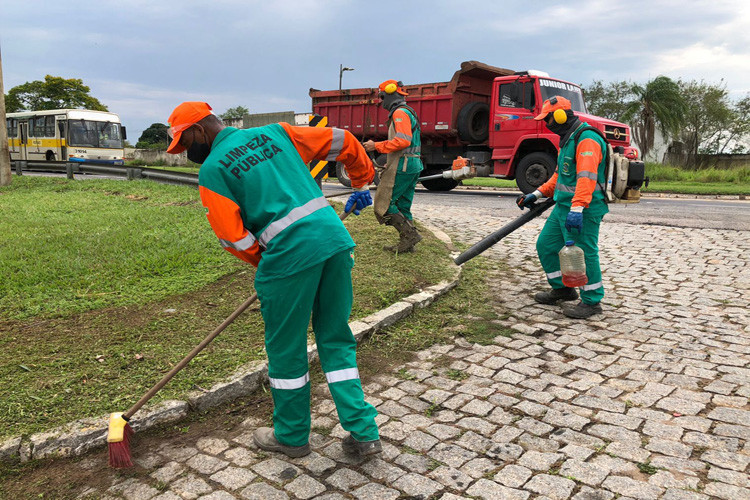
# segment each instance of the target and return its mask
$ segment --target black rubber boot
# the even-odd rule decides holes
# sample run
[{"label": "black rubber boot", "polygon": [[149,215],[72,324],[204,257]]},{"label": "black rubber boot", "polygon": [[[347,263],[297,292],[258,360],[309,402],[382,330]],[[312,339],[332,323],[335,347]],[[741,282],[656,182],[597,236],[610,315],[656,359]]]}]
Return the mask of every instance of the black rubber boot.
[{"label": "black rubber boot", "polygon": [[578,292],[573,288],[566,287],[559,289],[552,289],[549,291],[536,293],[534,296],[534,300],[538,303],[544,304],[553,305],[560,301],[570,301],[578,299]]},{"label": "black rubber boot", "polygon": [[588,318],[593,315],[602,313],[602,308],[599,303],[595,304],[587,304],[580,302],[576,306],[570,307],[564,307],[562,312],[565,316],[576,319],[584,319]]}]

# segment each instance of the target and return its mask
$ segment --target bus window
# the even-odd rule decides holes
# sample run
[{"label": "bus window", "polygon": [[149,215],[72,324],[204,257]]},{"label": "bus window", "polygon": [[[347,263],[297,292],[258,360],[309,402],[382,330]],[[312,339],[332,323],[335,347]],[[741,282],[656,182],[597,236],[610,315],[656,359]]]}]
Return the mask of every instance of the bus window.
[{"label": "bus window", "polygon": [[86,120],[69,120],[69,146],[75,146],[86,147],[113,148],[117,149],[122,148],[121,126],[119,123],[101,122]]},{"label": "bus window", "polygon": [[55,117],[52,115],[47,115],[45,121],[44,137],[55,137],[55,127],[54,125],[55,121]]},{"label": "bus window", "polygon": [[8,137],[13,137],[13,138],[17,137],[18,133],[17,128],[17,120],[8,118],[10,119],[6,119],[7,127]]}]

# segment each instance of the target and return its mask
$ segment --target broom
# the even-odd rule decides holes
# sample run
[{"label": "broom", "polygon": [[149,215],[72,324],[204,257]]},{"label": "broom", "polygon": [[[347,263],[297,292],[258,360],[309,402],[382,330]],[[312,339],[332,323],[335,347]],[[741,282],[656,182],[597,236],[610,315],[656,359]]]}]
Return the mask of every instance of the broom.
[{"label": "broom", "polygon": [[110,415],[107,440],[109,451],[109,465],[114,468],[132,467],[130,447],[130,440],[135,433],[128,422],[134,414],[164,386],[217,336],[257,299],[257,293],[255,293],[243,303],[208,336],[174,367],[134,405],[124,413],[114,413]]},{"label": "broom", "polygon": [[[217,336],[253,303],[257,300],[257,293],[255,293],[243,303],[208,336],[174,367],[135,404],[124,413],[119,412],[110,414],[107,437],[109,456],[109,466],[115,468],[123,468],[132,467],[130,444],[134,432],[129,422],[133,415],[163,387]],[[356,204],[348,212],[342,213],[339,220],[343,220],[356,208]]]}]

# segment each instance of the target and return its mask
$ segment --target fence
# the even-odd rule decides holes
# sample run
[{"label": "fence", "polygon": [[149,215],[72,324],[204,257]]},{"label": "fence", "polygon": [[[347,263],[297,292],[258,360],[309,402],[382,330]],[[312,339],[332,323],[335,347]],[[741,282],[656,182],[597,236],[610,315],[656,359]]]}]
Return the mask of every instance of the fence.
[{"label": "fence", "polygon": [[139,160],[145,163],[154,165],[183,166],[187,165],[187,153],[183,152],[179,154],[168,154],[165,150],[143,149],[125,148],[124,153],[126,160]]},{"label": "fence", "polygon": [[700,154],[694,155],[686,153],[665,152],[662,164],[698,169],[713,167],[719,169],[729,169],[739,167],[745,165],[750,165],[750,154]]}]

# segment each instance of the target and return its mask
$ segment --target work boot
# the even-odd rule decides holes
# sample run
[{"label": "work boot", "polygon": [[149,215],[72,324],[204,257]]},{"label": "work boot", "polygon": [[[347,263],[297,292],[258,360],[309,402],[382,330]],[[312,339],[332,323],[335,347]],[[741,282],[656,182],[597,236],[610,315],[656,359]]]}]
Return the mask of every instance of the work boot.
[{"label": "work boot", "polygon": [[572,307],[564,307],[562,312],[565,316],[576,319],[585,319],[595,314],[602,314],[602,308],[599,303],[595,304],[586,304],[581,301],[576,306]]},{"label": "work boot", "polygon": [[263,450],[283,453],[291,458],[296,458],[305,456],[311,453],[309,442],[301,446],[288,446],[281,443],[276,439],[273,428],[265,427],[261,427],[256,430],[253,435],[253,439],[256,445]]},{"label": "work boot", "polygon": [[345,453],[352,455],[358,455],[363,456],[375,454],[382,452],[382,446],[379,439],[370,441],[358,441],[350,434],[342,440],[342,447]]},{"label": "work boot", "polygon": [[534,296],[534,300],[538,303],[544,304],[553,305],[560,301],[570,301],[578,299],[578,293],[574,288],[564,287],[566,288],[552,289],[549,291],[536,293]]},{"label": "work boot", "polygon": [[397,245],[382,247],[385,249],[392,252],[399,253],[412,252],[415,244],[420,241],[422,238],[411,223],[400,213],[394,213],[392,214],[388,214],[384,224],[393,226],[399,233],[399,241]]}]

